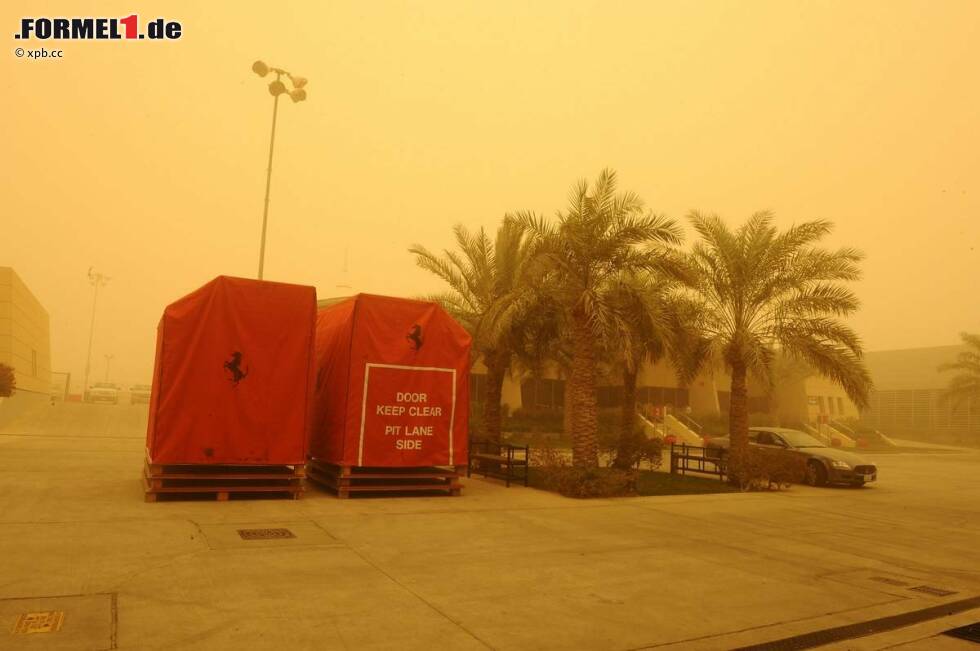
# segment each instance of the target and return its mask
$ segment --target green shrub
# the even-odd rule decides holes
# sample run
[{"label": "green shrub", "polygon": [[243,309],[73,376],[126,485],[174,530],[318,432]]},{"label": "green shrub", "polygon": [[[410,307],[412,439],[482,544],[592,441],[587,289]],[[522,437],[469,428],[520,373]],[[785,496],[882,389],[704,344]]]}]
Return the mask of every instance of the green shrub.
[{"label": "green shrub", "polygon": [[570,457],[567,450],[555,447],[545,442],[545,444],[530,448],[530,466],[545,469],[567,466],[570,462]]},{"label": "green shrub", "polygon": [[544,487],[567,497],[580,498],[596,498],[626,496],[636,494],[637,474],[632,471],[622,471],[610,468],[584,468],[572,466],[552,467],[544,469]]},{"label": "green shrub", "polygon": [[750,447],[740,476],[739,484],[743,490],[767,490],[787,488],[791,483],[802,483],[805,477],[806,469],[806,460],[799,455],[781,450],[773,450],[762,448]]},{"label": "green shrub", "polygon": [[533,485],[538,488],[555,492],[568,497],[579,498],[597,498],[636,495],[637,473],[633,471],[623,471],[611,468],[587,468],[575,467],[570,464],[571,459],[567,452],[546,446],[532,450]]},{"label": "green shrub", "polygon": [[[658,468],[662,463],[663,440],[658,438],[654,439],[647,438],[642,426],[638,426],[626,440],[623,451],[627,458],[627,466],[632,467],[638,467],[641,463],[646,462],[653,468]],[[607,460],[607,464],[611,465],[620,452],[620,430],[618,428],[611,430],[600,429],[598,435],[599,453]]]}]

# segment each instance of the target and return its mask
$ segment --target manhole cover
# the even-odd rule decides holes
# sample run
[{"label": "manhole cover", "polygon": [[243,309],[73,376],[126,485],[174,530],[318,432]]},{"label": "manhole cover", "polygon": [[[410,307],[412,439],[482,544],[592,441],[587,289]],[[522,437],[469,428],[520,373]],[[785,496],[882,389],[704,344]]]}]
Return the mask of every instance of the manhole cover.
[{"label": "manhole cover", "polygon": [[947,596],[956,594],[957,592],[925,585],[909,588],[909,590],[923,593],[935,596]]},{"label": "manhole cover", "polygon": [[886,577],[872,576],[871,579],[878,582],[894,586],[907,586],[910,585],[906,582]]},{"label": "manhole cover", "polygon": [[245,540],[261,540],[282,539],[295,538],[295,536],[289,529],[283,528],[262,528],[260,529],[239,529],[238,532],[241,538]]},{"label": "manhole cover", "polygon": [[946,631],[942,634],[949,636],[970,641],[973,642],[980,643],[980,621],[972,624]]},{"label": "manhole cover", "polygon": [[64,611],[44,611],[40,612],[33,612],[21,614],[15,622],[12,634],[19,635],[25,635],[43,633],[52,633],[60,630],[64,620]]}]

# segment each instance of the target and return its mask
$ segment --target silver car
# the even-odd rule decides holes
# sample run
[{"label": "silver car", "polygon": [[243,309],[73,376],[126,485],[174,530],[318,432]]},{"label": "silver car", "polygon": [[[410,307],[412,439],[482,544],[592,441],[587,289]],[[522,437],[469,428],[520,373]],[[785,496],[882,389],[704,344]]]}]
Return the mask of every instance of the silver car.
[{"label": "silver car", "polygon": [[[837,448],[827,446],[808,434],[794,429],[768,427],[752,427],[749,432],[749,445],[775,450],[785,450],[788,454],[801,455],[806,459],[806,483],[816,486],[821,486],[830,483],[840,483],[858,486],[877,480],[877,467],[856,454]],[[727,450],[730,445],[729,437],[711,438],[705,447]]]}]

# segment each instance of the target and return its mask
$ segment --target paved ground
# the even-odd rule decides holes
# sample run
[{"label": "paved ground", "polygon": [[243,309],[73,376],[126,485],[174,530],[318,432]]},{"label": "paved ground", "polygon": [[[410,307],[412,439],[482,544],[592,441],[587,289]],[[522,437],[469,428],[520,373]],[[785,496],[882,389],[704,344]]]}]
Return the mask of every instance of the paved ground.
[{"label": "paved ground", "polygon": [[[726,649],[916,610],[980,595],[980,452],[879,456],[881,483],[861,490],[796,488],[778,494],[745,494],[576,501],[528,489],[469,479],[462,498],[338,499],[314,490],[298,501],[144,503],[140,481],[145,407],[67,404],[0,424],[0,649],[331,649],[335,648],[562,649]],[[934,635],[945,629],[980,620],[980,608],[883,634],[836,644],[836,648],[973,649],[977,646]],[[18,613],[62,609],[66,615],[61,632],[26,636],[9,634]],[[293,540],[246,542],[235,534],[242,527],[283,526],[297,533]],[[957,593],[941,598],[908,590],[925,584]]]}]

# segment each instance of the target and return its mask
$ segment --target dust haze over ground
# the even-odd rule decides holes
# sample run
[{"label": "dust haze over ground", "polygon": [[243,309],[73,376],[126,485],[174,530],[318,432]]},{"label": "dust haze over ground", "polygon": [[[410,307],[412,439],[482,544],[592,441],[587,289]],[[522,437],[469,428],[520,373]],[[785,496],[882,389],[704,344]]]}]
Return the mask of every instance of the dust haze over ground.
[{"label": "dust haze over ground", "polygon": [[[113,277],[101,296],[93,354],[93,379],[101,377],[104,353],[113,353],[113,379],[125,384],[150,380],[156,323],[165,305],[219,274],[255,276],[272,100],[249,66],[257,58],[309,77],[309,102],[280,105],[267,258],[267,279],[316,285],[321,298],[353,290],[410,296],[438,289],[437,281],[415,267],[406,249],[416,241],[436,250],[450,245],[452,223],[494,226],[506,211],[528,209],[550,214],[563,205],[570,184],[608,165],[655,210],[680,219],[692,207],[740,221],[756,210],[772,209],[781,225],[818,217],[837,223],[830,245],[851,245],[867,252],[861,311],[852,321],[870,350],[956,343],[957,332],[980,328],[975,285],[980,208],[980,88],[974,80],[980,53],[980,6],[972,2],[760,3],[624,3],[574,2],[470,4],[436,1],[243,6],[187,3],[103,3],[95,14],[178,18],[185,35],[177,42],[66,42],[61,60],[30,61],[3,54],[5,154],[3,163],[0,262],[15,269],[51,314],[53,370],[70,371],[81,385],[91,306],[88,266]],[[79,15],[76,3],[11,3],[0,10],[0,24],[12,34],[23,15]],[[349,250],[349,275],[342,274],[344,251]]]}]

